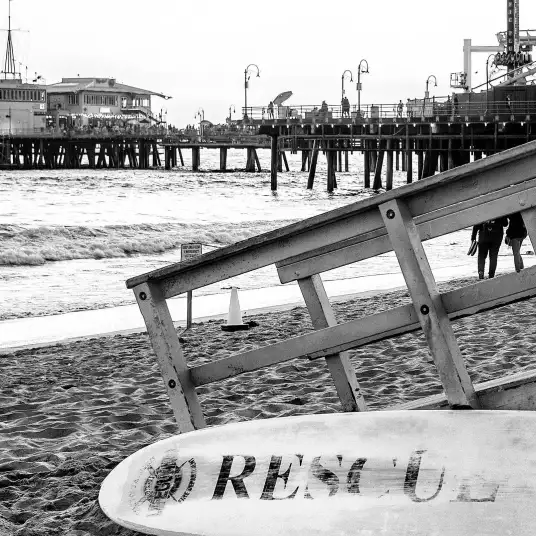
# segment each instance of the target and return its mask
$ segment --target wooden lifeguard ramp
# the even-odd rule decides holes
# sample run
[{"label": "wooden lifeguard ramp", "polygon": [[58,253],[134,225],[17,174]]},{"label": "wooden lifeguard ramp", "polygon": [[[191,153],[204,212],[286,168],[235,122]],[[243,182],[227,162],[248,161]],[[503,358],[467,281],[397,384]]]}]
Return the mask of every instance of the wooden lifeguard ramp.
[{"label": "wooden lifeguard ramp", "polygon": [[[300,357],[326,359],[344,411],[363,411],[368,409],[346,350],[422,327],[445,393],[403,405],[404,409],[459,408],[535,410],[536,372],[516,374],[474,386],[468,374],[450,320],[536,295],[536,267],[486,280],[442,294],[438,290],[422,244],[426,240],[454,232],[491,219],[521,211],[532,245],[536,248],[536,142],[532,142],[440,174],[433,177],[302,221],[203,255],[190,262],[175,264],[129,279],[126,286],[133,290],[146,324],[180,431],[185,432],[206,427],[196,388],[206,384]],[[298,282],[316,331],[275,344],[238,354],[196,367],[188,367],[166,303],[168,298],[266,266],[275,263],[282,283]],[[341,324],[337,323],[321,280],[322,272],[392,251],[396,254],[412,300],[410,304]]]}]

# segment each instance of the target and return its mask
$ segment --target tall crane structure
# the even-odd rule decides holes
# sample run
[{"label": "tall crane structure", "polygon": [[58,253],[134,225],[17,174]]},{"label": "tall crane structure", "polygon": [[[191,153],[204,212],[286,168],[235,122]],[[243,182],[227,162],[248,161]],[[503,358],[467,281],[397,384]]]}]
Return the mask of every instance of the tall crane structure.
[{"label": "tall crane structure", "polygon": [[536,42],[536,30],[519,30],[519,0],[506,0],[507,31],[497,33],[498,45],[492,46],[478,46],[472,45],[471,39],[464,39],[464,71],[459,73],[451,73],[451,87],[464,89],[468,93],[472,88],[472,52],[479,52],[496,53],[494,61],[496,66],[503,66],[507,68],[507,75],[511,83],[523,81],[525,77],[533,73],[521,73],[523,66],[532,63],[532,50]]}]

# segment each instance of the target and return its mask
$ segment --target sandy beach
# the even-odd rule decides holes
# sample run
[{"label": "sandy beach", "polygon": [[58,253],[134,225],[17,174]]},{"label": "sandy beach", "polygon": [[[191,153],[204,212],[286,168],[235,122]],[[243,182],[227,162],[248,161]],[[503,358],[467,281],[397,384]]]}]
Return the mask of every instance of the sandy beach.
[{"label": "sandy beach", "polygon": [[[101,512],[97,500],[100,484],[113,467],[126,457],[144,446],[175,434],[176,428],[148,337],[144,332],[86,339],[78,341],[0,354],[1,375],[0,426],[0,534],[7,536],[61,535],[70,536],[140,534],[115,525]],[[280,416],[341,411],[338,399],[323,358],[314,361],[296,360],[203,387],[198,390],[208,425]],[[520,302],[456,321],[453,325],[472,380],[477,383],[534,367],[533,352],[536,342],[536,299]],[[441,386],[421,332],[417,331],[356,349],[350,354],[369,409],[377,410],[440,392]],[[248,332],[225,333],[220,330],[221,319],[194,324],[192,330],[182,335],[186,359],[191,366],[301,334],[312,329],[306,308],[295,308],[290,310],[247,316],[259,324]],[[339,323],[410,302],[406,290],[337,300],[334,306]],[[473,283],[476,279],[470,278],[438,285],[442,292]]]}]

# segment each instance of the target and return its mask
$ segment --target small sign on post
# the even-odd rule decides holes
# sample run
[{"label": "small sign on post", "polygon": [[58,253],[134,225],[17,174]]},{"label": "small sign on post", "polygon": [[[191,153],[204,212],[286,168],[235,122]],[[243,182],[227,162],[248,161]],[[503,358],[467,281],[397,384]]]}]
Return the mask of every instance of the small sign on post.
[{"label": "small sign on post", "polygon": [[[181,244],[181,262],[189,261],[196,258],[202,254],[202,244],[198,243],[190,243],[186,244]],[[187,312],[186,329],[190,329],[192,324],[192,291],[187,291]]]}]

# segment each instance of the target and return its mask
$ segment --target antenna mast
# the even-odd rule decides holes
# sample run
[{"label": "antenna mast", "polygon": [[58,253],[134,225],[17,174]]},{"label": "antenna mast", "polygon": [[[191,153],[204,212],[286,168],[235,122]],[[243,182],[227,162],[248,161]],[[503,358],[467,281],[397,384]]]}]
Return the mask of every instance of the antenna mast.
[{"label": "antenna mast", "polygon": [[6,79],[8,74],[12,74],[14,79],[16,76],[16,66],[13,48],[12,38],[11,31],[11,22],[10,5],[12,0],[8,0],[8,4],[9,8],[8,13],[8,32],[6,52],[5,58],[4,69],[4,76]]}]

